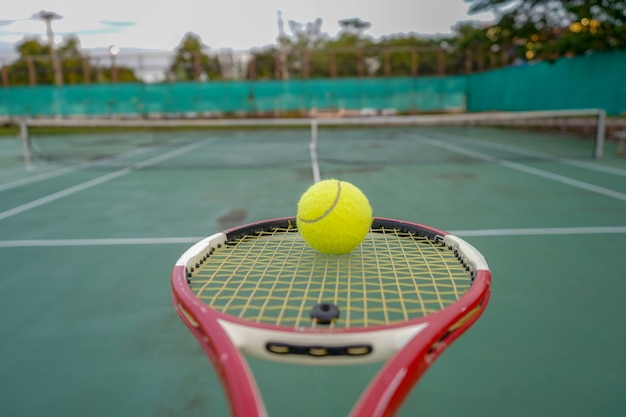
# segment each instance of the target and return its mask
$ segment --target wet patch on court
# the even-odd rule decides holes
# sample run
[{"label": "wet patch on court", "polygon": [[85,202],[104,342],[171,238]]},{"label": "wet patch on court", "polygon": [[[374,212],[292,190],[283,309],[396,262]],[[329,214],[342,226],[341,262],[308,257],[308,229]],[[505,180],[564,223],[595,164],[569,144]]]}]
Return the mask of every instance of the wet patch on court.
[{"label": "wet patch on court", "polygon": [[221,216],[217,218],[217,222],[220,229],[224,229],[236,226],[241,224],[246,219],[248,215],[248,211],[244,209],[232,209],[226,213]]}]

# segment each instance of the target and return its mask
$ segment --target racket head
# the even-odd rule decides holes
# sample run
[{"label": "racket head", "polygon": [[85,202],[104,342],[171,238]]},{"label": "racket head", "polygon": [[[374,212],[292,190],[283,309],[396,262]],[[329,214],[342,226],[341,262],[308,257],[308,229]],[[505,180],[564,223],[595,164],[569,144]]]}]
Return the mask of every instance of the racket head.
[{"label": "racket head", "polygon": [[[393,355],[403,344],[425,329],[441,323],[442,333],[448,331],[447,323],[455,323],[469,311],[475,312],[477,319],[486,305],[491,275],[484,257],[471,245],[443,231],[414,223],[375,217],[368,236],[361,246],[347,255],[323,255],[307,246],[297,232],[295,218],[287,217],[248,224],[215,234],[195,244],[180,257],[172,273],[174,303],[184,322],[196,330],[201,329],[204,321],[219,321],[226,334],[241,352],[265,359],[296,363],[327,364],[382,361]],[[311,311],[319,304],[339,308],[340,316],[326,325],[311,317]]]},{"label": "racket head", "polygon": [[[177,261],[171,276],[173,303],[181,319],[196,338],[213,364],[227,394],[233,416],[267,416],[259,390],[244,358],[244,354],[277,361],[310,364],[360,363],[387,360],[350,413],[354,417],[393,415],[415,383],[440,354],[481,316],[489,300],[491,276],[487,263],[479,251],[461,239],[440,230],[414,223],[384,218],[374,218],[370,232],[359,248],[347,255],[323,255],[308,247],[297,232],[295,216],[247,224],[212,235],[192,246]],[[326,303],[339,309],[339,317],[322,324],[310,314],[309,307]],[[257,301],[246,299],[252,294],[259,294]],[[279,292],[271,296],[270,288],[280,288]],[[424,282],[412,282],[414,274]],[[414,289],[401,296],[407,286]],[[243,249],[244,256],[232,256]],[[283,283],[284,277],[297,283]]]}]

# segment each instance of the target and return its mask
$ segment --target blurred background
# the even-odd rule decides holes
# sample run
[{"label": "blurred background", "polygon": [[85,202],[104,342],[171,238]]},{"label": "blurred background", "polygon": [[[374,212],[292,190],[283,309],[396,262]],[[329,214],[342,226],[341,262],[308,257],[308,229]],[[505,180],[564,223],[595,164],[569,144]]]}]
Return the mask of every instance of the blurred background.
[{"label": "blurred background", "polygon": [[[452,0],[438,3],[443,10],[431,10],[422,1],[401,9],[392,1],[386,8],[363,5],[346,8],[347,17],[330,22],[314,14],[306,15],[305,20],[296,20],[279,10],[273,10],[266,5],[257,17],[251,9],[236,19],[223,12],[224,5],[210,5],[206,11],[196,2],[180,5],[186,18],[177,20],[180,14],[170,4],[170,21],[162,5],[154,5],[161,13],[141,8],[146,22],[131,20],[139,17],[133,6],[113,3],[105,12],[86,12],[84,7],[61,2],[62,13],[50,10],[28,11],[29,2],[25,2],[10,13],[16,18],[0,20],[0,80],[3,87],[127,83],[207,82],[245,80],[290,80],[468,75],[501,68],[547,62],[583,55],[625,51],[626,41],[624,2],[619,0],[591,1],[549,1]],[[240,45],[250,42],[246,47],[228,46],[223,34],[212,34],[211,25],[217,30],[216,17],[235,31],[230,42]],[[303,6],[287,6],[297,17],[307,13],[327,14],[334,6],[329,2],[322,2],[318,9],[307,9]],[[168,33],[165,43],[177,36],[178,44],[171,49],[152,47],[160,32]],[[207,23],[203,27],[189,14],[197,14]],[[141,38],[142,27],[152,29]],[[220,45],[214,46],[210,37],[217,38]],[[464,15],[465,19],[455,22],[450,20]],[[359,16],[360,11],[372,20]],[[428,25],[423,20],[437,22]]]}]

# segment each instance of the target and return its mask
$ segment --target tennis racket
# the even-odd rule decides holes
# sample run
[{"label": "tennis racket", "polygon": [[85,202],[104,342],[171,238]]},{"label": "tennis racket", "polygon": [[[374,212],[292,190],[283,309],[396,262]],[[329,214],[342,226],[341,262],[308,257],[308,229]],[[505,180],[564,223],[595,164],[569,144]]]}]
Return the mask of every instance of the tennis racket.
[{"label": "tennis racket", "polygon": [[256,383],[245,359],[246,355],[281,362],[317,365],[353,364],[386,361],[352,408],[351,417],[389,416],[395,413],[415,383],[440,354],[479,318],[489,301],[491,275],[484,257],[468,243],[453,235],[415,223],[376,217],[364,242],[348,255],[324,255],[309,247],[298,233],[294,217],[252,223],[212,235],[192,246],[176,261],[171,278],[174,305],[180,317],[196,338],[213,364],[227,395],[232,414],[236,417],[266,416],[267,412]]}]

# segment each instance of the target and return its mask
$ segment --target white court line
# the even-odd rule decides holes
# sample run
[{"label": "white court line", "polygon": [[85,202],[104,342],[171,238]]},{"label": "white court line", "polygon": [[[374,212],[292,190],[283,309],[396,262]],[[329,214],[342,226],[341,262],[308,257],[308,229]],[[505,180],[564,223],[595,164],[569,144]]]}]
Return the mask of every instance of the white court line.
[{"label": "white court line", "polygon": [[[49,247],[103,246],[148,245],[177,244],[192,244],[200,241],[204,237],[164,237],[162,238],[114,238],[92,239],[45,239],[23,240],[10,240],[0,241],[0,248]],[[612,234],[626,234],[626,226],[611,226],[607,227],[579,227],[543,228],[497,229],[467,230],[449,231],[455,235],[461,237],[495,237],[518,236],[542,236]]]},{"label": "white court line", "polygon": [[477,159],[498,164],[518,171],[541,177],[589,191],[624,201],[626,201],[626,194],[595,185],[557,174],[546,171],[510,161],[494,156],[475,151],[448,143],[443,143],[439,141],[427,138],[421,139],[426,143],[458,153],[470,156]]},{"label": "white court line", "polygon": [[23,240],[14,240],[0,241],[0,247],[8,248],[25,247],[64,247],[87,246],[113,246],[136,245],[180,244],[182,243],[191,244],[200,241],[202,237],[170,237],[168,238],[114,238],[92,239],[45,239]]},{"label": "white court line", "polygon": [[62,198],[99,185],[120,177],[127,175],[137,168],[143,168],[190,151],[205,144],[205,142],[197,142],[152,158],[147,160],[102,176],[94,179],[65,189],[6,211],[0,213],[0,220],[2,220],[43,205]]},{"label": "white court line", "polygon": [[81,168],[77,167],[68,167],[59,169],[45,173],[40,174],[35,176],[13,181],[8,183],[0,184],[0,191],[3,191],[36,182],[42,181],[62,175],[66,173],[73,172]]},{"label": "white court line", "polygon": [[0,213],[0,220],[2,220],[43,205],[48,203],[76,193],[99,185],[132,172],[131,168],[125,168],[120,170],[68,188],[41,198],[5,211]]},{"label": "white court line", "polygon": [[[496,144],[476,139],[464,138],[461,141],[492,149],[498,149],[503,150],[521,155],[529,156],[543,159],[549,161],[554,161],[568,165],[574,166],[585,169],[601,172],[618,176],[626,177],[626,170],[618,168],[604,166],[582,161],[572,159],[524,149],[501,144]],[[449,135],[442,135],[438,134],[438,136],[444,136],[450,139],[457,139],[459,138]]]},{"label": "white court line", "polygon": [[146,148],[133,150],[119,155],[114,158],[108,158],[96,161],[85,162],[80,164],[63,168],[22,179],[3,184],[0,184],[0,192],[3,191],[29,184],[47,180],[67,173],[73,172],[87,168],[94,167],[105,164],[112,161],[121,160],[133,156],[137,156],[156,148],[154,147],[148,147]]},{"label": "white court line", "polygon": [[626,226],[614,226],[612,227],[575,227],[553,228],[535,228],[505,229],[464,230],[449,232],[460,237],[481,237],[504,236],[544,236],[594,234],[621,234],[626,233]]}]

